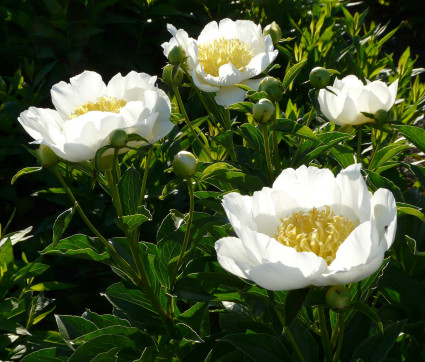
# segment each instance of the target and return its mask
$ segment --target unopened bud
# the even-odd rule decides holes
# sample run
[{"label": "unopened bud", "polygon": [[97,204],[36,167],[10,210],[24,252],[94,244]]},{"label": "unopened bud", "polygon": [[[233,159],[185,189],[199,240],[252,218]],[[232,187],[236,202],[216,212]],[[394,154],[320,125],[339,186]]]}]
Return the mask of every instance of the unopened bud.
[{"label": "unopened bud", "polygon": [[272,23],[268,25],[264,28],[263,33],[264,36],[269,35],[271,36],[273,43],[274,44],[278,43],[282,37],[282,31],[280,27],[277,23],[273,21]]},{"label": "unopened bud", "polygon": [[185,51],[183,47],[179,45],[177,47],[177,45],[173,47],[168,54],[168,59],[170,63],[174,65],[178,65],[184,61],[186,57]]},{"label": "unopened bud", "polygon": [[184,75],[184,73],[180,67],[181,66],[169,64],[163,68],[163,73],[162,77],[164,82],[168,85],[173,86],[179,86],[181,83],[183,79]]},{"label": "unopened bud", "polygon": [[185,178],[192,177],[196,172],[198,161],[195,156],[191,153],[186,151],[179,151],[174,157],[172,164],[174,173],[178,176]]},{"label": "unopened bud", "polygon": [[122,129],[119,129],[112,131],[109,137],[110,143],[114,148],[122,148],[126,146],[128,141],[128,137],[127,133],[123,130]]},{"label": "unopened bud", "polygon": [[259,86],[258,91],[266,92],[268,94],[268,98],[273,102],[279,102],[281,99],[283,95],[283,89],[282,85],[280,81],[273,77],[267,76],[260,82]]},{"label": "unopened bud", "polygon": [[330,80],[330,73],[325,68],[321,67],[315,67],[315,68],[311,70],[309,77],[310,82],[313,87],[317,89],[321,89],[326,87],[329,84]]},{"label": "unopened bud", "polygon": [[335,312],[340,313],[346,311],[350,306],[351,302],[351,298],[350,293],[347,288],[343,285],[337,285],[329,288],[326,294],[326,302],[329,307]]},{"label": "unopened bud", "polygon": [[389,112],[383,109],[379,109],[381,110],[376,111],[374,115],[374,119],[378,125],[379,124],[382,125],[386,123],[389,119]]},{"label": "unopened bud", "polygon": [[258,103],[254,104],[253,109],[253,117],[255,121],[261,124],[265,124],[272,120],[275,115],[275,108],[274,104],[268,99],[264,98],[258,101]]},{"label": "unopened bud", "polygon": [[38,153],[42,167],[49,168],[54,166],[59,162],[59,158],[49,146],[42,144],[39,147]]}]

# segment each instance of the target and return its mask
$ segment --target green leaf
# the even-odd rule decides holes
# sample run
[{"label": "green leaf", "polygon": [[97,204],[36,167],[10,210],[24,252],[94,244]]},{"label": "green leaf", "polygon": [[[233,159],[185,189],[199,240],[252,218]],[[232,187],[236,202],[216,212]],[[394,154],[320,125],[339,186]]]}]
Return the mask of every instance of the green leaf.
[{"label": "green leaf", "polygon": [[284,307],[284,311],[285,325],[286,327],[290,327],[293,321],[294,321],[302,307],[304,302],[306,299],[310,291],[310,288],[302,288],[304,289],[290,290],[287,294]]},{"label": "green leaf", "polygon": [[74,344],[77,345],[83,344],[93,339],[103,335],[118,335],[129,336],[139,332],[138,328],[133,327],[121,326],[109,326],[104,328],[93,331],[76,338],[73,341]]},{"label": "green leaf", "polygon": [[104,250],[104,246],[96,238],[92,238],[81,234],[77,234],[70,237],[60,240],[54,247],[52,244],[45,248],[41,253],[44,254],[48,254],[65,255],[69,256],[83,259],[87,259],[97,261],[109,264],[109,257],[108,253]]},{"label": "green leaf", "polygon": [[152,217],[150,213],[147,209],[143,207],[143,208],[139,209],[144,213],[140,213],[133,215],[127,215],[122,217],[115,220],[116,223],[124,232],[129,233],[136,229],[137,228],[142,224],[147,221],[151,220]]},{"label": "green leaf", "polygon": [[80,346],[73,354],[69,359],[68,362],[73,362],[90,361],[97,356],[102,353],[107,352],[116,347],[121,349],[125,348],[129,348],[135,351],[138,351],[136,343],[127,337],[119,335],[103,335],[95,338]]},{"label": "green leaf", "polygon": [[238,333],[234,334],[230,334],[225,336],[220,339],[221,342],[226,342],[230,343],[255,361],[281,362],[282,361],[291,361],[292,359],[281,340],[275,336],[262,333],[249,334]]},{"label": "green leaf", "polygon": [[68,289],[73,288],[77,286],[76,284],[61,282],[54,281],[52,282],[44,282],[33,285],[30,288],[30,290],[35,291],[40,291],[59,290]]},{"label": "green leaf", "polygon": [[394,125],[394,127],[400,131],[406,139],[413,143],[417,148],[423,152],[425,152],[425,130],[421,128],[416,126],[404,125]]},{"label": "green leaf", "polygon": [[292,66],[286,73],[284,78],[282,82],[283,89],[283,93],[284,92],[289,88],[291,84],[295,79],[297,77],[301,70],[307,62],[307,59],[306,59]]},{"label": "green leaf", "polygon": [[360,344],[352,356],[352,360],[360,359],[365,362],[372,362],[385,360],[388,353],[394,344],[396,340],[400,334],[402,332],[407,320],[403,320],[394,323],[386,327],[383,334],[376,334],[372,336]]},{"label": "green leaf", "polygon": [[381,320],[378,315],[376,310],[365,303],[360,301],[356,301],[358,302],[351,303],[351,307],[358,311],[359,311],[364,314],[374,322],[377,326],[382,334],[384,333],[383,325]]},{"label": "green leaf", "polygon": [[[57,325],[62,337],[68,345],[72,345],[68,343],[79,337],[88,333],[98,330],[95,324],[83,318],[78,316],[64,315],[55,315]],[[70,348],[75,349],[74,346]]]},{"label": "green leaf", "polygon": [[57,353],[57,349],[56,347],[53,347],[49,348],[45,348],[29,354],[22,359],[21,362],[64,362],[68,359],[67,358],[66,356],[58,356]]},{"label": "green leaf", "polygon": [[400,188],[387,178],[384,177],[380,175],[369,170],[365,170],[368,176],[366,180],[368,185],[375,191],[380,188],[385,188],[390,190],[394,195],[397,201],[398,200],[404,200],[403,196],[401,192]]},{"label": "green leaf", "polygon": [[280,132],[292,134],[304,138],[314,140],[318,140],[318,138],[309,127],[299,124],[293,120],[287,119],[276,119],[276,125],[269,126],[270,130],[276,130]]},{"label": "green leaf", "polygon": [[351,165],[355,163],[354,152],[352,148],[348,146],[344,145],[334,145],[330,150],[332,157],[339,163],[341,167],[346,168]]},{"label": "green leaf", "polygon": [[14,259],[12,243],[10,239],[9,237],[0,249],[0,267],[7,266],[5,267],[10,268],[14,263]]},{"label": "green leaf", "polygon": [[124,215],[134,215],[138,213],[138,207],[140,192],[142,185],[142,181],[139,172],[132,166],[125,171],[120,181],[119,180],[118,187],[120,196]]},{"label": "green leaf", "polygon": [[250,147],[261,152],[264,152],[264,146],[261,131],[251,124],[247,123],[241,125],[239,129],[242,136],[247,142]]},{"label": "green leaf", "polygon": [[394,144],[389,144],[391,145],[386,146],[379,150],[373,159],[369,166],[370,171],[375,171],[378,167],[388,161],[393,157],[410,146],[406,145]]},{"label": "green leaf", "polygon": [[425,222],[425,215],[416,207],[412,205],[404,203],[398,202],[397,203],[397,211],[398,215],[402,214],[406,214],[414,216],[421,220],[423,222]]},{"label": "green leaf", "polygon": [[249,102],[240,102],[228,106],[227,109],[245,113],[252,113],[253,105],[253,103]]},{"label": "green leaf", "polygon": [[411,164],[408,164],[408,165],[417,178],[423,189],[424,187],[425,189],[425,167],[423,167]]},{"label": "green leaf", "polygon": [[58,242],[67,228],[70,222],[77,207],[77,203],[71,208],[67,210],[66,210],[58,216],[54,224],[53,229],[53,240],[52,245],[55,246]]},{"label": "green leaf", "polygon": [[111,326],[123,326],[130,327],[130,323],[126,320],[118,317],[114,315],[108,314],[104,315],[100,315],[96,313],[89,310],[87,310],[83,313],[82,317],[94,323],[99,329]]},{"label": "green leaf", "polygon": [[11,181],[12,186],[13,185],[19,177],[20,177],[26,174],[37,172],[43,169],[41,168],[43,167],[26,167],[17,172],[13,177]]}]

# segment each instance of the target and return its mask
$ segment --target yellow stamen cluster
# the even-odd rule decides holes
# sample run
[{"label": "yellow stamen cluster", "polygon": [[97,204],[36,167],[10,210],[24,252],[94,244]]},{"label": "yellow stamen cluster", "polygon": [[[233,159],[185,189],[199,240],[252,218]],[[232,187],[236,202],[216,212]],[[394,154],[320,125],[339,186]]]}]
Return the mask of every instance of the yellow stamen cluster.
[{"label": "yellow stamen cluster", "polygon": [[339,247],[354,229],[358,225],[350,220],[341,216],[335,215],[328,205],[323,209],[319,210],[315,208],[307,212],[295,212],[289,218],[281,219],[281,224],[278,228],[278,235],[274,235],[277,241],[286,246],[295,248],[299,252],[308,251],[312,252],[321,257],[330,265],[335,258]]},{"label": "yellow stamen cluster", "polygon": [[219,68],[224,65],[230,62],[233,66],[241,71],[247,66],[253,57],[253,54],[248,43],[243,42],[238,39],[231,39],[221,38],[199,45],[198,48],[198,59],[206,74],[207,74],[217,77],[219,74]]},{"label": "yellow stamen cluster", "polygon": [[122,99],[118,99],[114,97],[109,97],[105,96],[100,98],[93,102],[88,102],[76,108],[73,113],[69,116],[70,119],[75,118],[89,112],[93,111],[110,112],[119,113],[122,107],[126,105],[127,101]]}]

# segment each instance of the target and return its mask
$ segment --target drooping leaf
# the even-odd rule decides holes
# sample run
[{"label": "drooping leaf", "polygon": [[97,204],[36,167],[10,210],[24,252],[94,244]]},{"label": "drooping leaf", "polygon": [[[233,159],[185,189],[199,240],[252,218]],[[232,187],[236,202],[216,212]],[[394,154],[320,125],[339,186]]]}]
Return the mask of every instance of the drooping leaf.
[{"label": "drooping leaf", "polygon": [[19,177],[20,177],[26,174],[37,172],[43,169],[41,168],[43,167],[26,167],[17,172],[13,177],[11,181],[12,186],[13,185]]}]

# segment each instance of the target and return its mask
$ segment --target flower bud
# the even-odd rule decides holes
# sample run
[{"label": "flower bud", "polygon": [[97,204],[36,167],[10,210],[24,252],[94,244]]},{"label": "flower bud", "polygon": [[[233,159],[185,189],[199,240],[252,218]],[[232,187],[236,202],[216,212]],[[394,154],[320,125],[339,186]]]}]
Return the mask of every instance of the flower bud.
[{"label": "flower bud", "polygon": [[389,119],[389,112],[383,109],[379,109],[381,110],[376,111],[374,115],[374,119],[376,123],[382,125],[386,123]]},{"label": "flower bud", "polygon": [[122,129],[118,129],[111,132],[109,137],[110,143],[114,148],[122,148],[126,146],[128,141],[128,137],[127,133],[123,130]]},{"label": "flower bud", "polygon": [[321,67],[315,67],[315,68],[311,70],[309,77],[310,82],[313,87],[317,89],[321,89],[326,87],[329,84],[330,80],[330,73],[325,68]]},{"label": "flower bud", "polygon": [[59,162],[59,158],[49,146],[42,144],[40,144],[39,148],[38,153],[42,167],[47,168],[53,167]]},{"label": "flower bud", "polygon": [[164,82],[168,85],[173,86],[179,86],[181,83],[183,79],[184,75],[184,73],[181,68],[177,65],[167,64],[163,69],[163,73],[162,77]]},{"label": "flower bud", "polygon": [[[113,168],[113,155],[111,154],[107,154],[109,155],[102,155],[98,160],[98,170],[102,172],[110,170]],[[95,161],[94,157],[91,161],[92,168],[93,167],[95,167]]]},{"label": "flower bud", "polygon": [[346,311],[349,307],[351,303],[351,297],[350,293],[347,288],[343,285],[337,285],[329,288],[326,294],[326,302],[329,307],[335,312],[340,313]]},{"label": "flower bud", "polygon": [[193,176],[196,172],[198,161],[195,156],[191,153],[186,151],[179,151],[174,157],[172,164],[174,173],[178,176],[185,178],[189,178]]},{"label": "flower bud", "polygon": [[273,102],[279,102],[281,99],[283,95],[283,89],[282,85],[280,81],[273,77],[267,76],[260,82],[259,86],[258,91],[266,92],[267,93],[269,97],[268,98]]},{"label": "flower bud", "polygon": [[261,124],[265,124],[272,120],[275,115],[275,107],[273,103],[268,99],[267,98],[263,98],[258,101],[258,103],[254,104],[253,109],[253,117],[255,121]]},{"label": "flower bud", "polygon": [[186,57],[185,51],[182,46],[178,45],[177,47],[177,45],[173,47],[168,54],[168,59],[170,63],[174,65],[178,65],[184,61]]},{"label": "flower bud", "polygon": [[273,22],[265,27],[263,31],[263,36],[270,35],[274,44],[278,43],[279,41],[282,37],[282,31],[280,27],[277,23],[273,21]]}]

